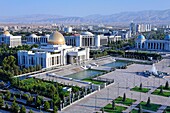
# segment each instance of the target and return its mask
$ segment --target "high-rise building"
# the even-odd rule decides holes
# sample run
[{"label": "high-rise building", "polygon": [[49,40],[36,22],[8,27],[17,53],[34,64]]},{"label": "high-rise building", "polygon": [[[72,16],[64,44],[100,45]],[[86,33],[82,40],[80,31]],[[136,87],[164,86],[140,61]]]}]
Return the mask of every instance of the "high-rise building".
[{"label": "high-rise building", "polygon": [[133,20],[130,24],[130,29],[129,27],[131,35],[136,35],[136,24],[134,22],[133,24]]},{"label": "high-rise building", "polygon": [[130,22],[130,31],[131,35],[136,35],[138,33],[146,32],[151,31],[151,24],[136,24],[132,22],[131,24]]}]

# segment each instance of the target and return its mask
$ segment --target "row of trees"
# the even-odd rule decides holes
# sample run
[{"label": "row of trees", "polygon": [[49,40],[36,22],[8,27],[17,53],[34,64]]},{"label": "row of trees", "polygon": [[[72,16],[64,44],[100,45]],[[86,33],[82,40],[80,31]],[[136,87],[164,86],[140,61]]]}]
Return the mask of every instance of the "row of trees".
[{"label": "row of trees", "polygon": [[[16,97],[12,97],[15,98],[13,100],[13,102],[10,108],[9,106],[6,102],[5,104],[5,100],[3,99],[3,95],[1,95],[0,98],[0,108],[11,111],[14,113],[19,113],[17,112],[22,113],[26,113],[26,109],[24,105],[23,105],[20,107],[16,101]],[[6,97],[4,98],[9,100],[11,95],[10,96],[10,92],[9,92],[4,96]],[[29,113],[33,113],[32,109],[31,111],[30,109]]]},{"label": "row of trees", "polygon": [[42,68],[41,65],[33,66],[28,67],[30,68],[26,68],[20,69],[16,64],[16,58],[14,56],[10,55],[10,56],[4,58],[4,60],[2,62],[2,68],[0,70],[0,78],[3,80],[8,80],[12,77],[18,75],[27,73],[40,70]]},{"label": "row of trees", "polygon": [[130,39],[128,40],[124,40],[118,41],[116,42],[112,41],[108,43],[108,47],[112,47],[111,48],[116,50],[117,49],[126,49],[128,47],[134,47],[135,43],[134,39]]},{"label": "row of trees", "polygon": [[128,58],[132,58],[144,60],[148,60],[149,57],[152,57],[154,61],[155,60],[161,60],[162,58],[160,54],[154,53],[139,52],[127,52],[120,50],[114,50],[110,49],[112,50],[107,50],[101,51],[97,50],[97,51],[94,50],[90,51],[90,56],[91,58],[95,58],[104,56],[109,55],[114,56],[118,56]]},{"label": "row of trees", "polygon": [[148,60],[148,57],[152,57],[154,61],[155,60],[161,60],[162,58],[160,54],[153,53],[139,52],[125,52],[124,56],[123,57],[129,58],[133,58],[145,60]]},{"label": "row of trees", "polygon": [[[47,81],[39,79],[30,78],[28,79],[20,80],[16,78],[15,78],[11,81],[12,85],[13,86],[14,86],[23,91],[29,92],[35,94],[41,95],[52,99],[52,102],[54,106],[58,106],[59,108],[60,104],[60,100],[63,100],[63,102],[65,102],[64,100],[68,98],[66,97],[68,97],[70,93],[68,92],[63,91],[63,87],[68,87],[67,85],[59,84],[60,83],[55,83],[52,81]],[[33,100],[37,100],[36,103],[40,103],[36,105],[37,107],[41,104],[42,105],[44,104],[45,106],[45,103],[42,103],[42,99],[40,98],[36,99],[33,97],[29,95],[26,95],[26,94],[22,96],[22,99],[26,99],[27,100],[27,104],[30,105],[36,102]],[[72,90],[72,93],[77,94],[78,94],[78,91],[82,91],[86,90],[77,86],[71,86]]]},{"label": "row of trees", "polygon": [[26,45],[18,46],[13,48],[9,48],[7,45],[3,44],[2,46],[1,44],[0,53],[0,64],[2,67],[0,70],[0,79],[5,80],[10,80],[10,78],[16,75],[22,74],[30,72],[41,69],[41,66],[32,67],[20,69],[17,64],[17,51],[20,50],[30,50],[35,47],[38,47],[38,45],[30,45],[32,46]]},{"label": "row of trees", "polygon": [[[26,111],[25,106],[22,106],[21,109],[19,105],[18,105],[16,96],[13,94],[11,94],[8,90],[7,92],[4,97],[5,97],[3,100],[2,96],[3,97],[1,94],[0,99],[0,108],[4,107],[4,105],[8,107],[7,108],[6,110],[11,110],[15,113],[19,113],[17,112],[20,111],[20,113],[26,113]],[[51,106],[49,101],[46,101],[44,102],[42,97],[40,96],[36,96],[36,98],[31,97],[33,96],[29,96],[27,94],[21,95],[21,97],[24,97],[22,96],[26,97],[24,95],[26,95],[27,99],[26,104],[28,106],[32,106],[30,107],[34,106],[36,108],[41,109],[42,106],[45,111],[49,111],[49,110]],[[53,107],[54,110],[52,111],[55,113],[57,113],[58,109],[56,105],[54,104],[56,104],[56,100],[54,98],[52,101],[54,106]],[[6,105],[4,99],[9,101],[13,101],[13,102],[10,109],[9,108],[7,103]],[[11,99],[12,95],[13,95],[13,99]],[[25,98],[21,98],[24,99],[25,99]],[[20,103],[21,105],[21,102]]]},{"label": "row of trees", "polygon": [[35,44],[36,45],[30,45],[32,46],[26,45],[18,46],[13,48],[9,48],[7,45],[3,44],[2,43],[0,50],[0,65],[2,65],[2,62],[4,58],[10,56],[11,55],[15,57],[16,59],[17,57],[17,51],[20,50],[32,50],[30,49],[35,48],[39,46]]}]

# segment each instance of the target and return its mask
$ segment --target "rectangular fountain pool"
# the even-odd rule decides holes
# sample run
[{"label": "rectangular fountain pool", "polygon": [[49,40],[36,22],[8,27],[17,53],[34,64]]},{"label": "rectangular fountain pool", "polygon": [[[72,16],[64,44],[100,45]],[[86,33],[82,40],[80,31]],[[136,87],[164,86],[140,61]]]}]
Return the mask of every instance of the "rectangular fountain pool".
[{"label": "rectangular fountain pool", "polygon": [[85,70],[83,71],[69,75],[68,75],[64,77],[74,78],[72,79],[77,79],[81,80],[89,77],[92,77],[98,74],[102,74],[103,72],[102,71],[92,70]]},{"label": "rectangular fountain pool", "polygon": [[129,61],[123,61],[117,60],[117,61],[106,64],[102,65],[103,66],[111,67],[116,68],[121,67],[129,63]]}]

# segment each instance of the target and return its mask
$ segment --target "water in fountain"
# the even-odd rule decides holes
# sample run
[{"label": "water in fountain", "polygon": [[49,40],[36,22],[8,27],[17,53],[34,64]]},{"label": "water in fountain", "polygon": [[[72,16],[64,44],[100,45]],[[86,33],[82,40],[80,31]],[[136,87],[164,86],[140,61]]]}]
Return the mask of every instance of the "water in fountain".
[{"label": "water in fountain", "polygon": [[158,75],[158,73],[156,69],[155,64],[153,64],[152,67],[153,68],[149,71],[155,75]]}]

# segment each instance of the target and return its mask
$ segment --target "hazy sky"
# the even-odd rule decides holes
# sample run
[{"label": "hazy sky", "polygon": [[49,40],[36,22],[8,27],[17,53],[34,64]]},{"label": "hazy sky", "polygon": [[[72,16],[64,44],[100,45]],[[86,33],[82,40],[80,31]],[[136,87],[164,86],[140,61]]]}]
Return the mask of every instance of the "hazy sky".
[{"label": "hazy sky", "polygon": [[0,0],[0,16],[14,16],[21,15],[40,14],[51,14],[67,16],[85,16],[93,14],[102,14],[104,15],[117,13],[127,11],[132,11],[151,10],[159,10],[170,9],[170,0]]}]

